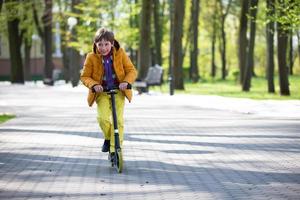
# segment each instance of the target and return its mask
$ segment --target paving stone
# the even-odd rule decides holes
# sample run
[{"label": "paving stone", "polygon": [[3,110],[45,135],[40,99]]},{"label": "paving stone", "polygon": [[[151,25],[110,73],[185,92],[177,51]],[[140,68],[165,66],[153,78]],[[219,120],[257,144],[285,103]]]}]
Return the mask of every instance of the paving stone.
[{"label": "paving stone", "polygon": [[[158,200],[165,199],[195,200],[222,199],[300,199],[300,120],[295,113],[291,117],[275,115],[250,114],[236,110],[222,108],[220,104],[217,109],[204,107],[206,97],[184,98],[179,95],[170,96],[158,94],[154,95],[135,95],[132,104],[126,104],[125,113],[125,140],[123,149],[125,162],[124,172],[120,175],[109,165],[106,154],[101,152],[102,136],[97,124],[95,107],[89,108],[86,104],[86,90],[82,86],[75,88],[64,86],[47,87],[40,85],[0,85],[0,112],[15,113],[18,117],[0,125],[0,199],[61,199],[65,200],[78,199]],[[228,100],[223,106],[230,105]],[[275,109],[273,102],[271,109]]]}]

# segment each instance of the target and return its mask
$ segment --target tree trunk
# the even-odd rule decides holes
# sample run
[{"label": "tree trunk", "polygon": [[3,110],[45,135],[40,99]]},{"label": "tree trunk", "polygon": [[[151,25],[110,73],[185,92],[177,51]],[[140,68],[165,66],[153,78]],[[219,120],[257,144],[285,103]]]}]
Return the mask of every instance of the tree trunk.
[{"label": "tree trunk", "polygon": [[162,37],[163,35],[162,30],[163,30],[161,21],[162,23],[160,12],[160,4],[159,0],[153,0],[153,4],[154,22],[155,46],[155,56],[154,61],[155,59],[155,64],[162,65],[162,57],[161,53]]},{"label": "tree trunk", "polygon": [[53,71],[52,52],[52,0],[45,0],[45,8],[44,13],[42,18],[44,26],[44,39],[45,57],[44,76],[44,81],[43,79],[44,84],[49,85],[53,85],[54,83],[52,75]]},{"label": "tree trunk", "polygon": [[232,1],[233,0],[229,0],[225,13],[223,10],[223,4],[222,0],[219,0],[220,9],[221,13],[221,49],[220,47],[221,51],[222,69],[222,79],[225,80],[227,75],[227,71],[226,64],[227,60],[226,59],[226,40],[225,23],[226,17],[228,14]]},{"label": "tree trunk", "polygon": [[2,10],[3,0],[0,0],[0,14]]},{"label": "tree trunk", "polygon": [[191,24],[192,28],[191,45],[190,44],[191,52],[190,64],[191,70],[191,78],[192,82],[198,82],[199,78],[198,61],[198,33],[199,15],[199,7],[200,3],[199,0],[192,0],[191,9]]},{"label": "tree trunk", "polygon": [[213,30],[212,41],[212,47],[211,45],[212,50],[210,51],[212,51],[211,64],[211,76],[214,78],[216,75],[216,71],[215,56],[215,51],[216,35],[216,31],[214,26]]},{"label": "tree trunk", "polygon": [[247,40],[247,18],[249,6],[249,0],[243,0],[242,2],[242,6],[240,19],[239,36],[238,52],[239,60],[240,77],[240,81],[241,85],[243,83],[246,63],[247,45],[248,47]]},{"label": "tree trunk", "polygon": [[248,50],[248,54],[246,57],[246,65],[244,78],[243,83],[243,88],[242,86],[243,91],[249,91],[251,86],[251,82],[252,74],[254,67],[253,68],[254,62],[254,47],[255,43],[256,25],[256,18],[257,10],[258,0],[252,0],[250,4],[250,15],[251,19],[250,24],[250,38]]},{"label": "tree trunk", "polygon": [[21,54],[21,43],[22,39],[20,35],[19,34],[19,19],[15,18],[15,19],[7,21],[8,32],[9,46],[10,57],[11,69],[11,76],[10,78],[12,83],[20,83],[24,84],[24,76],[22,59]]},{"label": "tree trunk", "polygon": [[298,30],[297,33],[298,49],[298,53],[299,67],[300,65],[300,30]]},{"label": "tree trunk", "polygon": [[225,24],[225,20],[226,19],[222,20],[221,29],[221,36],[222,40],[221,45],[221,52],[222,74],[222,79],[225,80],[226,78],[227,73],[226,66],[226,37],[225,26],[224,22]]},{"label": "tree trunk", "polygon": [[[220,47],[221,60],[222,72],[222,79],[225,80],[226,76],[226,40],[225,23],[225,19],[226,15],[223,12],[223,4],[222,0],[219,0],[220,9],[221,23],[221,30]],[[231,1],[230,2],[231,4]]]},{"label": "tree trunk", "polygon": [[70,64],[71,78],[70,76],[72,85],[74,87],[78,85],[80,77],[80,56],[81,58],[79,51],[73,48],[70,48],[71,58]]},{"label": "tree trunk", "polygon": [[174,76],[173,59],[173,53],[174,45],[172,41],[173,41],[174,27],[174,2],[173,0],[169,0],[169,10],[170,26],[170,30],[169,35],[170,33],[169,46],[169,65],[168,72],[169,78],[168,76],[170,91],[170,95],[174,95]]},{"label": "tree trunk", "polygon": [[174,18],[174,4],[173,0],[169,0],[169,9],[170,25],[170,31],[169,35],[170,33],[169,48],[169,75],[173,76],[172,75],[172,73],[171,73],[173,68],[172,65],[172,59],[173,61],[172,57],[173,47],[174,46],[172,42],[173,38],[174,21],[173,16]]},{"label": "tree trunk", "polygon": [[140,32],[140,39],[138,63],[138,67],[139,71],[138,77],[139,79],[143,79],[147,76],[147,71],[151,63],[150,62],[150,57],[151,51],[150,47],[151,29],[151,14],[152,0],[143,0],[142,3],[141,17]]},{"label": "tree trunk", "polygon": [[65,81],[65,83],[68,83],[70,81],[69,62],[69,58],[68,53],[69,51],[67,45],[67,34],[66,34],[68,30],[67,22],[67,18],[64,13],[67,10],[65,6],[62,6],[62,1],[60,0],[58,2],[57,0],[58,11],[59,9],[58,14],[60,19],[59,23],[61,32],[61,39],[60,46],[62,54],[63,72],[63,78]]},{"label": "tree trunk", "polygon": [[217,9],[217,5],[215,2],[213,17],[213,28],[212,33],[211,50],[212,55],[211,58],[211,75],[213,78],[216,76],[216,72],[215,55],[215,51],[216,39],[217,23],[216,19],[217,17],[217,13],[216,15]]},{"label": "tree trunk", "polygon": [[281,95],[290,95],[288,79],[288,69],[286,63],[286,58],[287,42],[287,38],[286,34],[282,28],[280,24],[278,24],[278,37],[277,35],[278,43],[278,57],[279,73],[280,91]]},{"label": "tree trunk", "polygon": [[139,72],[138,77],[139,79],[143,79],[146,77],[147,71],[150,65],[150,57],[151,51],[150,47],[151,29],[151,13],[152,1],[150,0],[143,0],[142,3],[141,19],[140,28],[140,44],[138,62],[138,66]]},{"label": "tree trunk", "polygon": [[[66,83],[68,83],[70,80],[70,71],[69,66],[70,68],[70,62],[69,53],[70,49],[67,45],[67,39],[66,37],[62,37],[61,48],[62,53],[63,69],[63,74],[65,82]],[[61,29],[67,32],[67,24],[64,22],[63,21],[60,25]]]},{"label": "tree trunk", "polygon": [[[80,55],[79,51],[72,47],[70,49],[70,63],[69,61],[70,66],[69,69],[71,73],[70,76],[71,82],[73,87],[77,86],[79,82],[80,76],[80,69],[81,65],[80,60]],[[73,13],[79,14],[80,12],[76,7],[80,2],[80,0],[72,0],[71,5],[71,9]],[[72,26],[71,33],[71,41],[75,41],[77,37],[77,33],[75,28],[73,27]],[[79,23],[79,19],[77,17],[77,23]],[[114,16],[113,14],[112,16]]]},{"label": "tree trunk", "polygon": [[[154,66],[156,63],[157,65],[156,60],[156,54],[155,47],[150,47],[150,53],[151,51],[150,58],[151,63],[150,61],[151,65],[149,66]],[[152,45],[153,43],[152,42],[154,41],[151,41],[150,46],[154,46]],[[150,34],[153,35],[153,33]]]},{"label": "tree trunk", "polygon": [[63,74],[65,82],[66,83],[68,83],[70,80],[70,68],[69,70],[70,63],[69,65],[70,61],[68,54],[69,50],[68,50],[69,48],[64,45],[63,47],[62,45],[62,54],[63,54],[62,56],[64,68],[63,70]]},{"label": "tree trunk", "polygon": [[31,65],[30,60],[31,56],[30,54],[32,43],[31,45],[31,40],[27,39],[25,39],[24,44],[24,50],[25,54],[24,59],[24,76],[25,80],[29,81],[32,80],[31,75]]},{"label": "tree trunk", "polygon": [[[134,27],[137,27],[137,29],[140,25],[140,15],[138,14],[136,14],[133,16],[134,20]],[[138,65],[139,53],[137,48],[135,51],[134,49],[135,60],[134,58],[136,65]],[[135,5],[139,4],[139,0],[134,0],[135,4]]]},{"label": "tree trunk", "polygon": [[172,42],[174,46],[172,54],[173,54],[172,59],[172,66],[174,70],[174,85],[175,89],[179,89],[183,90],[184,88],[183,77],[182,56],[182,45],[183,27],[184,9],[185,11],[184,1],[180,0],[174,0],[174,25]]},{"label": "tree trunk", "polygon": [[[278,49],[277,48],[278,53],[277,57],[278,57],[279,76],[280,90],[280,94],[289,96],[290,94],[288,78],[288,71],[286,59],[287,47],[287,43],[288,41],[287,36],[287,32],[288,31],[284,30],[283,26],[284,25],[279,22],[277,24],[277,39],[278,45],[277,43]],[[283,0],[279,0],[279,2],[284,8],[284,2]],[[282,16],[282,12],[278,13]]]},{"label": "tree trunk", "polygon": [[[266,26],[266,35],[267,47],[266,51],[267,59],[267,72],[268,88],[268,92],[271,93],[275,93],[274,80],[274,22],[270,21]],[[270,16],[272,16],[275,12],[275,8],[274,6],[275,0],[267,0],[267,8],[271,11],[267,14]]]},{"label": "tree trunk", "polygon": [[290,30],[289,35],[289,42],[288,40],[289,47],[288,62],[289,74],[292,75],[293,75],[293,32],[294,31]]}]

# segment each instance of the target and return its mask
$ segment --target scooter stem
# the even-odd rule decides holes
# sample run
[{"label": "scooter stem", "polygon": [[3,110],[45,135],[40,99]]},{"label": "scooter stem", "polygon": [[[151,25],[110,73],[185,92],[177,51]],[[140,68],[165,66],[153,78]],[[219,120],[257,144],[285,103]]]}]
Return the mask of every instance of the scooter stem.
[{"label": "scooter stem", "polygon": [[[115,97],[116,92],[114,90],[113,92],[109,92],[109,93],[111,97],[112,110],[113,120],[114,131],[115,143],[115,150],[119,149],[120,147],[119,135],[118,130],[117,116],[116,112]],[[116,150],[115,152],[117,152]]]}]

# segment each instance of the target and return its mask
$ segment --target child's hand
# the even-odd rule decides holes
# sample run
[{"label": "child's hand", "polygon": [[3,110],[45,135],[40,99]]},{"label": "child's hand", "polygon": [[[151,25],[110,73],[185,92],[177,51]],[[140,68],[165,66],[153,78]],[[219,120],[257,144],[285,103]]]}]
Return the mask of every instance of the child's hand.
[{"label": "child's hand", "polygon": [[103,87],[100,85],[96,85],[92,88],[94,88],[94,90],[96,93],[103,92]]},{"label": "child's hand", "polygon": [[128,82],[127,84],[127,82],[123,82],[119,84],[119,89],[123,91],[127,89]]}]

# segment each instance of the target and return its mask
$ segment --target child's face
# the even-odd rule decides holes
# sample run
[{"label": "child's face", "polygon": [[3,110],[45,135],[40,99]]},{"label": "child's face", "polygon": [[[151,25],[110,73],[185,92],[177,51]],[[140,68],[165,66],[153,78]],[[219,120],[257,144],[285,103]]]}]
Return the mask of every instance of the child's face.
[{"label": "child's face", "polygon": [[113,45],[111,42],[103,39],[102,40],[96,43],[97,48],[101,55],[104,56],[108,55],[111,50],[111,49]]}]

